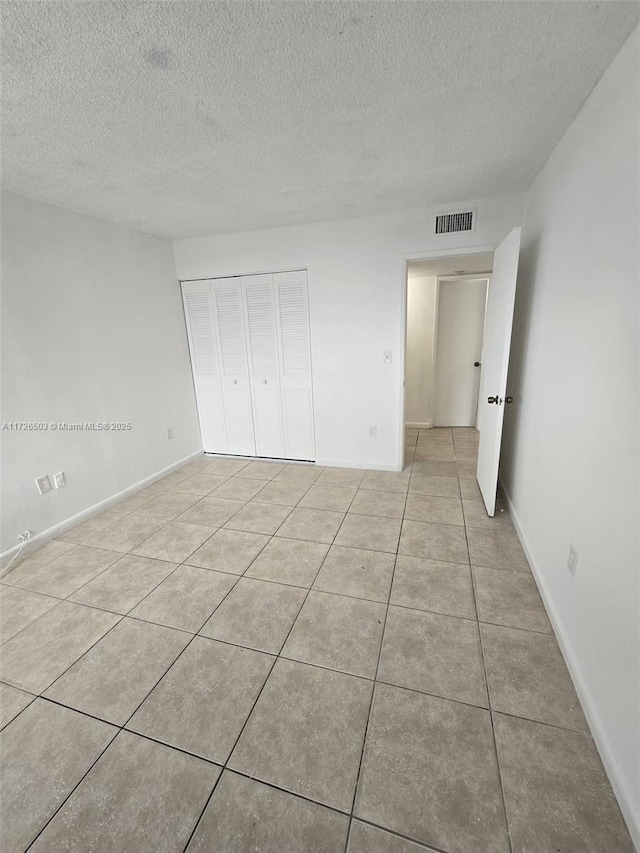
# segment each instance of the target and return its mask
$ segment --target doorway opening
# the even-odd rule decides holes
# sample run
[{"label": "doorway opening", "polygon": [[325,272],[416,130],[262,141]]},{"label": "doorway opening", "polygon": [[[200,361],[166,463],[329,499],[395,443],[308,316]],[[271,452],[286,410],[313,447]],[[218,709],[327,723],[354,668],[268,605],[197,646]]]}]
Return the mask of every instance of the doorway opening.
[{"label": "doorway opening", "polygon": [[405,368],[405,429],[426,430],[435,427],[477,427],[478,398],[482,365],[482,350],[487,294],[493,266],[493,252],[407,261],[407,302]]},{"label": "doorway opening", "polygon": [[[495,510],[505,404],[513,403],[515,397],[507,392],[510,344],[515,300],[521,233],[519,226],[512,229],[494,250],[487,246],[482,253],[463,252],[433,258],[405,257],[407,308],[406,316],[405,379],[401,413],[405,426],[402,445],[404,464],[421,465],[423,473],[436,476],[445,468],[455,475],[472,467],[488,516],[494,516]],[[430,430],[441,423],[455,445],[455,431],[465,431],[467,450],[477,447],[475,467],[470,459],[458,460],[454,447],[442,448]],[[479,330],[474,338],[469,331],[473,325],[479,329],[483,301],[485,305],[481,355],[477,357]],[[456,418],[471,420],[477,407],[476,426],[455,426]],[[419,462],[419,452],[427,459],[436,452],[442,462]],[[466,284],[484,279],[485,297],[477,284],[469,290]],[[454,368],[459,362],[466,372],[459,382]],[[443,452],[454,456],[451,464],[443,465]],[[479,368],[481,377],[473,382],[468,375]],[[413,462],[408,461],[406,451],[413,444]],[[468,305],[475,300],[475,315]],[[458,289],[442,290],[453,283]]]}]

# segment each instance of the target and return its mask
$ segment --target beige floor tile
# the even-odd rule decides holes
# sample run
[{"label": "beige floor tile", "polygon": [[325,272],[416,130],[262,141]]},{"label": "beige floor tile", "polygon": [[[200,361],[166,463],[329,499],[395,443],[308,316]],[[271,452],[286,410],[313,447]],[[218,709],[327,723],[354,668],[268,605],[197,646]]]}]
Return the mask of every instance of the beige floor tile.
[{"label": "beige floor tile", "polygon": [[408,497],[404,517],[408,520],[449,524],[463,526],[464,522],[462,511],[462,505],[460,499],[456,498],[410,494]]},{"label": "beige floor tile", "polygon": [[395,559],[393,554],[333,545],[330,550],[313,585],[313,589],[377,601],[388,602]]},{"label": "beige floor tile", "polygon": [[552,629],[534,580],[532,576],[523,572],[500,570],[478,567],[472,567],[474,579],[476,601],[479,621],[546,633],[553,633]]},{"label": "beige floor tile", "polygon": [[347,853],[428,853],[433,850],[379,828],[356,820],[352,822]]},{"label": "beige floor tile", "polygon": [[114,551],[79,545],[69,553],[56,558],[39,567],[28,567],[20,566],[6,576],[4,580],[16,586],[60,598],[66,598],[117,560],[121,555]]},{"label": "beige floor tile", "polygon": [[225,770],[221,779],[188,848],[189,853],[210,853],[214,849],[230,853],[338,853],[343,853],[348,829],[348,817],[316,804],[231,772]]},{"label": "beige floor tile", "polygon": [[488,702],[478,628],[476,622],[432,613],[391,606],[387,618],[378,674],[379,680],[400,686],[488,708]]},{"label": "beige floor tile", "polygon": [[352,469],[332,467],[327,467],[323,472],[316,482],[320,485],[325,486],[349,488],[358,489],[364,476],[365,471],[358,469]]},{"label": "beige floor tile", "polygon": [[3,578],[3,582],[9,582],[9,580],[18,567],[26,569],[39,567],[49,562],[58,557],[68,554],[77,546],[68,542],[56,539],[52,539],[34,550],[31,550],[15,562],[12,568]]},{"label": "beige floor tile", "polygon": [[335,544],[355,548],[393,553],[397,552],[401,523],[400,519],[347,514],[335,540]]},{"label": "beige floor tile", "polygon": [[460,494],[459,481],[457,477],[434,476],[417,473],[412,473],[409,488],[409,494],[419,494],[453,498],[459,498]]},{"label": "beige floor tile", "polygon": [[176,568],[176,564],[132,555],[126,555],[80,589],[70,598],[74,601],[125,615],[171,573]]},{"label": "beige floor tile", "polygon": [[448,562],[422,559],[399,554],[396,563],[390,602],[396,605],[476,620],[476,614],[470,570],[468,566]]},{"label": "beige floor tile", "polygon": [[269,541],[270,536],[224,528],[219,530],[188,558],[187,562],[191,565],[241,575],[247,569]]},{"label": "beige floor tile", "polygon": [[154,499],[169,490],[170,484],[166,483],[162,480],[158,480],[139,490],[136,494],[143,498],[150,500]]},{"label": "beige floor tile", "polygon": [[[35,695],[26,692],[6,684],[0,683],[0,730],[10,722],[36,698]],[[2,771],[0,767],[0,776],[2,775]]]},{"label": "beige floor tile", "polygon": [[449,478],[458,476],[458,469],[455,461],[441,460],[426,460],[419,457],[417,449],[414,463],[412,469],[412,473],[418,474],[431,477],[436,476],[447,477]]},{"label": "beige floor tile", "polygon": [[194,494],[182,493],[174,491],[168,491],[143,506],[137,510],[137,515],[144,517],[150,517],[168,521],[183,513],[190,507],[200,500],[199,496]]},{"label": "beige floor tile", "polygon": [[7,683],[33,693],[40,693],[45,689],[120,620],[120,616],[66,601],[62,601],[4,644],[0,656],[0,678]]},{"label": "beige floor tile", "polygon": [[402,533],[399,546],[399,553],[406,555],[465,564],[469,563],[466,537],[464,528],[452,525],[404,520],[402,524]]},{"label": "beige floor tile", "polygon": [[477,468],[477,460],[456,459],[456,468],[459,477],[472,478],[476,476]]},{"label": "beige floor tile", "polygon": [[245,576],[303,587],[310,587],[318,572],[329,549],[328,545],[320,543],[274,537],[255,560],[247,571]]},{"label": "beige floor tile", "polygon": [[368,729],[354,815],[440,849],[466,853],[508,853],[509,847],[489,712],[483,709],[382,684],[377,684]]},{"label": "beige floor tile", "polygon": [[203,627],[199,633],[204,636],[274,654],[279,653],[307,593],[305,589],[247,578],[241,578],[233,589]]},{"label": "beige floor tile", "polygon": [[320,483],[316,483],[308,491],[300,502],[301,507],[332,511],[347,512],[356,493],[356,488],[347,488],[336,486],[327,486]]},{"label": "beige floor tile", "polygon": [[221,764],[226,762],[275,660],[273,656],[201,637],[196,637],[143,703],[127,725],[128,729]]},{"label": "beige floor tile", "polygon": [[546,853],[559,850],[580,853],[631,853],[633,846],[594,745],[591,736],[494,713],[495,732],[513,853]]},{"label": "beige floor tile", "polygon": [[255,778],[343,811],[350,811],[355,789],[372,688],[371,682],[348,675],[280,658],[276,663],[229,761],[229,768],[250,774]]},{"label": "beige floor tile", "polygon": [[572,682],[554,636],[481,623],[483,649],[492,709],[498,711],[580,731],[589,731]]},{"label": "beige floor tile", "polygon": [[[207,496],[220,487],[228,481],[227,477],[204,473],[197,473],[188,477],[171,488],[173,492],[203,496]],[[230,495],[226,496],[221,494],[217,497],[234,497]]]},{"label": "beige floor tile", "polygon": [[171,472],[157,481],[158,484],[163,486],[168,490],[172,489],[177,485],[188,479],[190,475],[188,472],[181,469]]},{"label": "beige floor tile", "polygon": [[277,532],[279,537],[331,544],[344,518],[344,513],[302,508],[295,508]]},{"label": "beige floor tile", "polygon": [[291,482],[284,482],[272,480],[263,487],[260,491],[260,501],[264,503],[278,504],[292,507],[297,505],[298,503],[308,490],[308,485]]},{"label": "beige floor tile", "polygon": [[57,680],[44,694],[55,701],[117,725],[123,725],[188,643],[192,635],[161,626],[124,617],[120,623]]},{"label": "beige floor tile", "polygon": [[310,487],[318,479],[325,469],[321,466],[298,464],[290,463],[273,479],[277,482],[289,482],[293,483],[306,484]]},{"label": "beige floor tile", "polygon": [[94,516],[64,532],[58,535],[58,540],[74,543],[81,544],[85,542],[93,535],[106,528],[122,518],[122,513],[111,511],[105,511]]},{"label": "beige floor tile", "polygon": [[108,549],[125,553],[131,550],[150,537],[163,526],[164,522],[157,519],[147,518],[132,514],[126,516],[88,539],[86,544],[99,548]]},{"label": "beige floor tile", "polygon": [[17,587],[0,585],[0,643],[4,643],[49,610],[59,603],[57,599]]},{"label": "beige floor tile", "polygon": [[382,491],[406,494],[409,485],[410,475],[409,471],[398,472],[380,471],[373,471],[367,470],[364,475],[360,488],[365,490]]},{"label": "beige floor tile", "polygon": [[514,532],[514,527],[510,516],[506,508],[497,502],[495,510],[495,516],[491,517],[487,515],[486,509],[482,500],[463,500],[463,507],[465,523],[467,527],[481,528],[506,532]]},{"label": "beige floor tile", "polygon": [[226,527],[232,529],[255,533],[273,535],[278,529],[291,512],[291,507],[272,504],[264,504],[255,499],[248,503],[227,522]]},{"label": "beige floor tile", "polygon": [[184,631],[196,633],[236,583],[237,576],[205,569],[182,565],[134,608],[130,615],[136,618]]},{"label": "beige floor tile", "polygon": [[[0,800],[0,821],[3,853],[22,853],[118,732],[114,727],[73,711],[42,700],[37,699],[0,734],[0,755],[3,794]],[[61,845],[48,848],[56,851],[69,848]]]},{"label": "beige floor tile", "polygon": [[282,651],[282,656],[369,678],[375,677],[387,605],[380,603],[315,591],[311,591],[300,612]]},{"label": "beige floor tile", "polygon": [[182,853],[200,814],[220,774],[220,768],[207,762],[128,732],[121,732],[78,787],[32,848],[35,853],[54,851],[162,851],[166,853]]},{"label": "beige floor tile", "polygon": [[417,443],[415,457],[419,460],[441,460],[452,461],[456,459],[452,443],[436,442],[430,442],[419,439]]},{"label": "beige floor tile", "polygon": [[268,483],[268,481],[259,480],[245,479],[238,477],[232,477],[219,486],[211,495],[212,497],[236,500],[245,502],[253,499]]},{"label": "beige floor tile", "polygon": [[208,539],[214,534],[215,528],[175,521],[166,525],[135,548],[133,552],[137,555],[178,563],[185,561]]},{"label": "beige floor tile", "polygon": [[399,493],[360,489],[357,493],[349,509],[349,512],[363,515],[402,518],[406,501],[406,497],[404,493]]},{"label": "beige floor tile", "polygon": [[482,500],[480,490],[477,482],[475,476],[470,478],[459,477],[460,491],[463,500]]},{"label": "beige floor tile", "polygon": [[247,458],[211,457],[206,457],[206,463],[200,468],[201,472],[213,475],[230,477],[235,475],[249,464],[251,460]]},{"label": "beige floor tile", "polygon": [[284,469],[285,465],[281,463],[272,461],[252,461],[237,472],[236,476],[243,478],[247,478],[259,480],[271,480]]},{"label": "beige floor tile", "polygon": [[195,473],[205,470],[209,467],[210,461],[212,457],[207,456],[203,454],[182,466],[179,470],[179,472],[189,475]]},{"label": "beige floor tile", "polygon": [[221,498],[214,496],[208,496],[200,500],[179,516],[178,521],[185,523],[197,524],[214,528],[220,527],[244,506],[244,502],[240,501]]},{"label": "beige floor tile", "polygon": [[527,560],[516,533],[502,532],[472,528],[467,528],[467,535],[470,558],[473,565],[499,569],[507,569],[530,572]]},{"label": "beige floor tile", "polygon": [[134,493],[112,505],[111,510],[119,514],[127,514],[136,513],[138,509],[148,504],[154,497],[141,491]]}]

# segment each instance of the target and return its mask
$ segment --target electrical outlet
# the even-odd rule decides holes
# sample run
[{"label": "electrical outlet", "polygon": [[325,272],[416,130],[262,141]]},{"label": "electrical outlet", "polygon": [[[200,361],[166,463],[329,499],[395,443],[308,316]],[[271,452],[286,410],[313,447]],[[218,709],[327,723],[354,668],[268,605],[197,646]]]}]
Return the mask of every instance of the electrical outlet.
[{"label": "electrical outlet", "polygon": [[37,478],[35,480],[40,496],[50,491],[52,487],[48,475],[44,475]]},{"label": "electrical outlet", "polygon": [[578,553],[573,546],[570,546],[568,558],[567,563],[567,567],[571,575],[575,577],[577,571],[578,557]]},{"label": "electrical outlet", "polygon": [[167,436],[168,440],[172,440],[174,437],[173,428],[168,428],[167,431]]},{"label": "electrical outlet", "polygon": [[377,426],[375,425],[370,425],[369,428],[369,437],[377,437]]},{"label": "electrical outlet", "polygon": [[65,477],[64,472],[61,471],[53,475],[54,487],[58,489],[66,486],[66,481]]}]

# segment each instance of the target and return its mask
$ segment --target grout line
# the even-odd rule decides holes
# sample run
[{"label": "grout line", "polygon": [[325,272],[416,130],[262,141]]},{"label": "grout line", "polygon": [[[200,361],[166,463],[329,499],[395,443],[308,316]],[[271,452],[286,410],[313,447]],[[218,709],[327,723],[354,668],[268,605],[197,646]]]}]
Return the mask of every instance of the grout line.
[{"label": "grout line", "polygon": [[[482,662],[482,666],[487,694],[489,710],[489,714],[496,764],[505,824],[509,848],[512,852],[511,833],[508,818],[503,778],[499,759],[493,714],[491,694],[482,634],[478,626],[480,651]],[[474,593],[474,601],[476,597],[475,581],[472,574],[472,581]]]}]

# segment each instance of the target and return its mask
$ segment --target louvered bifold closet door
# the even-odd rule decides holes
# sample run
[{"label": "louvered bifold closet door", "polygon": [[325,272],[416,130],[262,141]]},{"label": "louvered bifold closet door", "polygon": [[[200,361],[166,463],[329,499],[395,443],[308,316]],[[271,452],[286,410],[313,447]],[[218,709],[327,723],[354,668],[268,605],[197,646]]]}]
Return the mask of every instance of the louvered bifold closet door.
[{"label": "louvered bifold closet door", "polygon": [[224,407],[219,367],[218,348],[216,339],[211,287],[208,281],[184,282],[182,286],[183,300],[195,391],[200,423],[203,447],[206,452],[227,452],[227,434],[224,416]]},{"label": "louvered bifold closet door", "polygon": [[250,382],[256,455],[264,457],[284,458],[285,452],[280,387],[280,377],[275,304],[273,288],[273,275],[249,275],[242,278]]},{"label": "louvered bifold closet door", "polygon": [[218,346],[222,392],[224,400],[224,414],[227,438],[227,453],[238,455],[252,456],[256,454],[254,435],[242,301],[241,283],[240,278],[217,279],[211,282]]},{"label": "louvered bifold closet door", "polygon": [[290,459],[315,460],[315,446],[314,435],[308,297],[306,271],[273,274],[274,281],[280,361],[280,376],[285,452],[285,456]]}]

